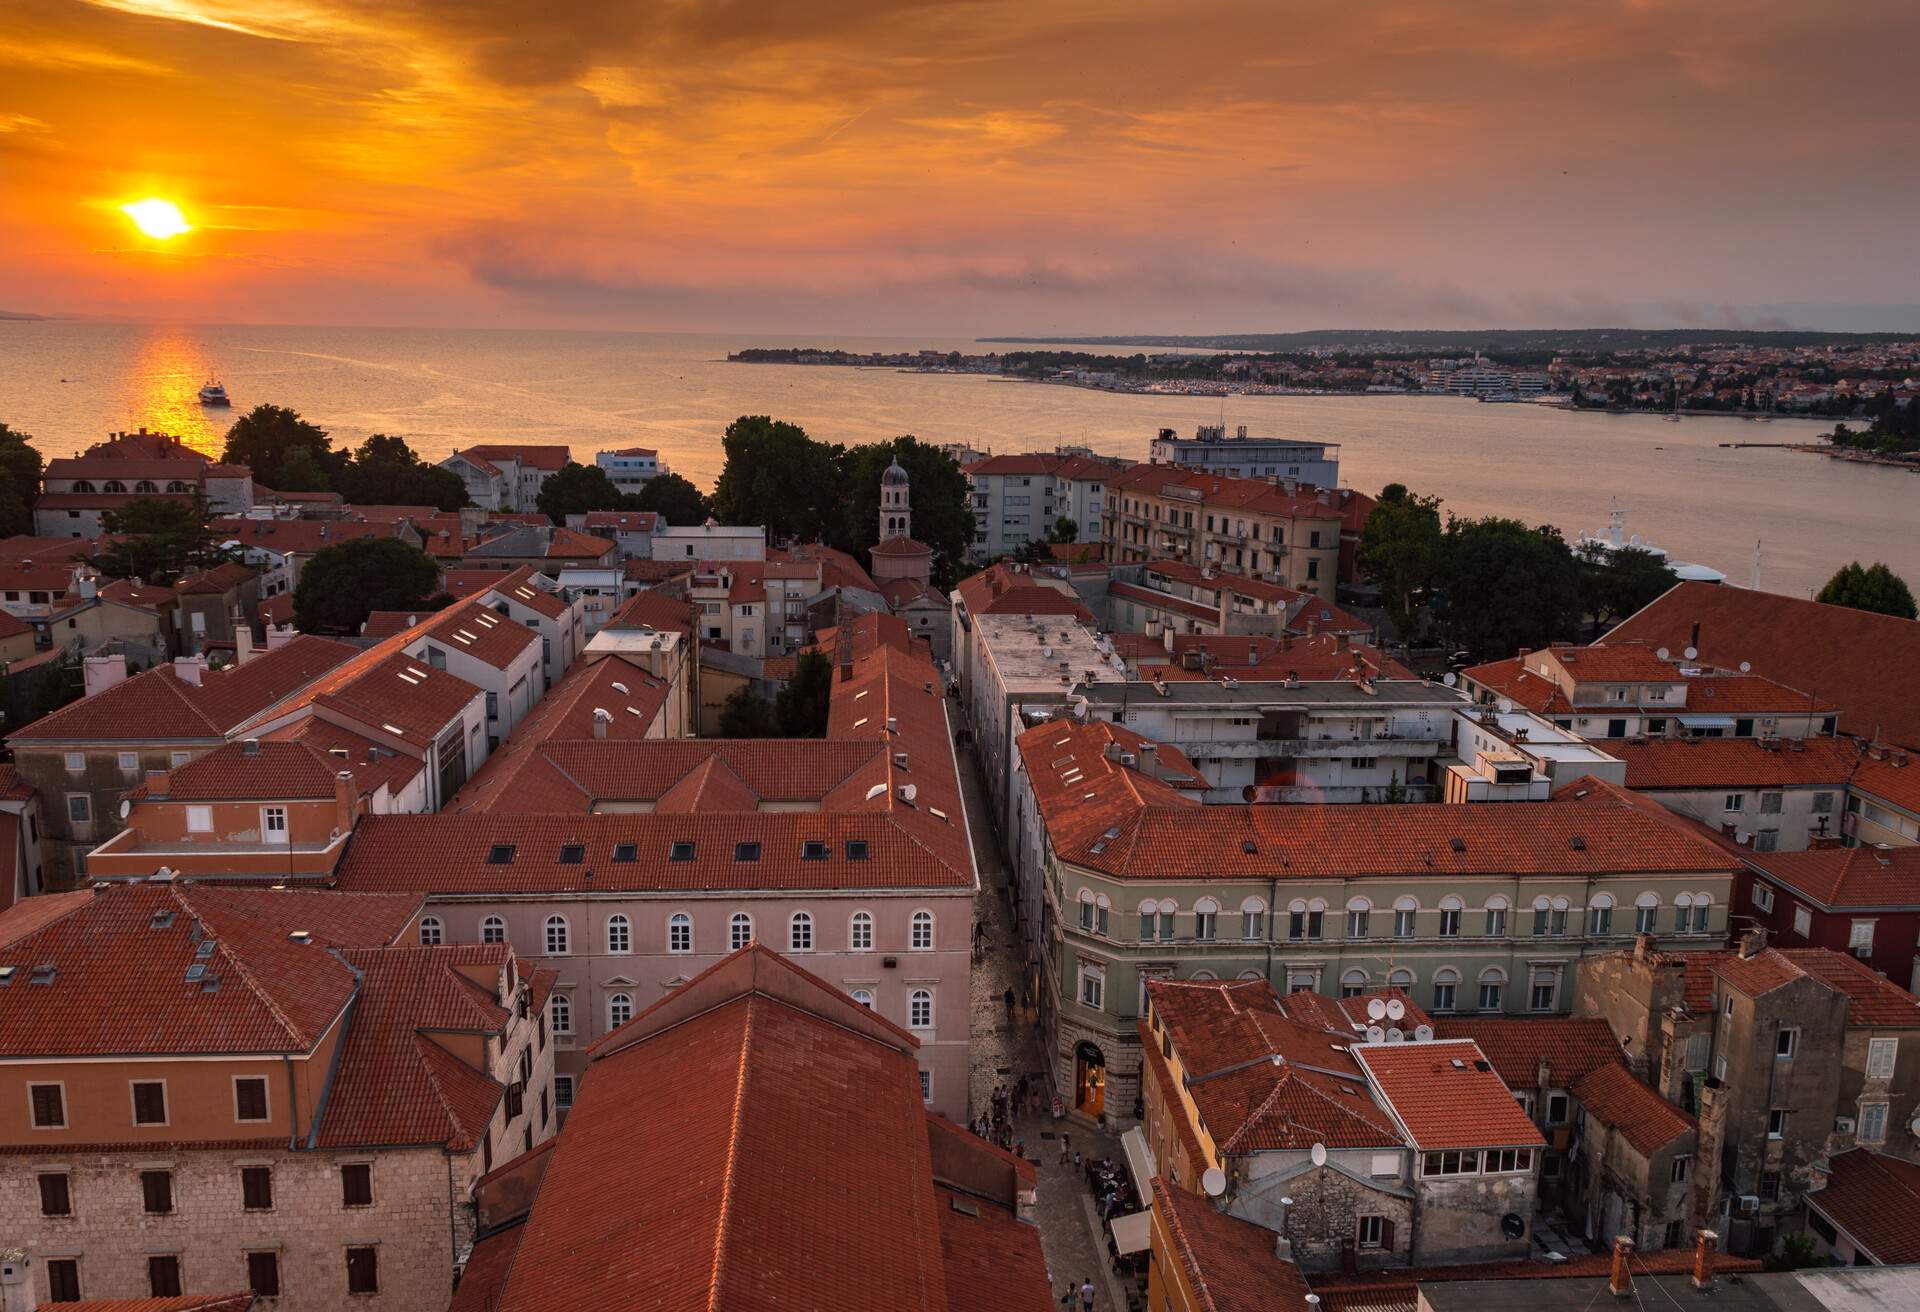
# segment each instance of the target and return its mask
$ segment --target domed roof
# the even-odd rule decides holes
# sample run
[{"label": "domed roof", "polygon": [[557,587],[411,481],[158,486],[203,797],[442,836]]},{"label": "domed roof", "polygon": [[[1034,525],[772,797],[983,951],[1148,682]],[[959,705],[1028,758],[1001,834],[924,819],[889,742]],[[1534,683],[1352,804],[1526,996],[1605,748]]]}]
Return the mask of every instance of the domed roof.
[{"label": "domed roof", "polygon": [[903,486],[909,484],[909,477],[907,472],[896,460],[890,464],[883,474],[882,479],[882,486]]}]

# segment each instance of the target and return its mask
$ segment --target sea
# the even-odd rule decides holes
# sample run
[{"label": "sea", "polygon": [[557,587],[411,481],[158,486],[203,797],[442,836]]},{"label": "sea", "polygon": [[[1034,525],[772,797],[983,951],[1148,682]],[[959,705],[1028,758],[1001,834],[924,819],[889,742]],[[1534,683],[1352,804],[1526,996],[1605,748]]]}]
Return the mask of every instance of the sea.
[{"label": "sea", "polygon": [[[476,442],[566,443],[583,463],[601,448],[652,446],[671,469],[709,488],[722,466],[721,433],[735,416],[762,413],[800,424],[816,437],[850,443],[906,435],[997,452],[1048,450],[1064,443],[1143,460],[1157,430],[1220,423],[1252,433],[1339,443],[1342,483],[1371,494],[1394,480],[1443,499],[1445,510],[1462,516],[1505,515],[1575,533],[1605,528],[1611,509],[1626,510],[1627,532],[1749,585],[1787,594],[1810,595],[1842,563],[1882,560],[1920,588],[1920,476],[1782,449],[1732,448],[1723,444],[1813,441],[1832,422],[1606,414],[1428,396],[1156,396],[958,374],[726,362],[728,352],[751,346],[984,351],[974,340],[713,334],[146,325],[0,320],[0,421],[29,434],[48,457],[75,453],[114,430],[161,429],[214,454],[231,419],[261,402],[291,407],[348,445],[376,432],[402,436],[429,460]],[[223,380],[234,402],[231,411],[202,409],[195,394],[207,378]]]}]

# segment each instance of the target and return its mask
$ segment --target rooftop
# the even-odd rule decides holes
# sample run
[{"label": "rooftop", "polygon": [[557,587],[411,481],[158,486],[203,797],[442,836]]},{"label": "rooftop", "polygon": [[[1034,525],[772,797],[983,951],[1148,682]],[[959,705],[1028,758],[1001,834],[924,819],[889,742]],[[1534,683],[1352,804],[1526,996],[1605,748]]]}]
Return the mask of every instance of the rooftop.
[{"label": "rooftop", "polygon": [[1587,1115],[1609,1126],[1643,1157],[1652,1155],[1680,1138],[1697,1132],[1697,1122],[1615,1061],[1595,1067],[1572,1084],[1571,1091]]},{"label": "rooftop", "polygon": [[1759,873],[1829,910],[1910,909],[1920,894],[1920,846],[1882,848],[1862,846],[1793,852],[1747,852],[1744,859]]},{"label": "rooftop", "polygon": [[1308,1303],[1309,1287],[1296,1266],[1276,1255],[1273,1231],[1217,1210],[1206,1196],[1173,1186],[1156,1176],[1151,1182],[1154,1217],[1164,1226],[1173,1250],[1167,1256],[1178,1262],[1196,1299],[1196,1312],[1305,1312],[1316,1305]]},{"label": "rooftop", "polygon": [[1434,1024],[1438,1037],[1473,1039],[1509,1089],[1540,1091],[1550,1088],[1565,1088],[1595,1069],[1620,1064],[1620,1046],[1606,1020],[1595,1017],[1454,1016],[1437,1018]]},{"label": "rooftop", "polygon": [[1891,1265],[1920,1264],[1920,1165],[1886,1154],[1856,1148],[1831,1155],[1827,1182],[1806,1196],[1809,1208],[1822,1214],[1847,1233],[1879,1263]]},{"label": "rooftop", "polygon": [[1704,789],[1748,789],[1845,785],[1862,759],[1861,746],[1850,738],[1818,737],[1807,739],[1700,738],[1610,739],[1605,742],[1608,754],[1627,764],[1626,784],[1630,788],[1653,791]]},{"label": "rooftop", "polygon": [[1351,1049],[1415,1147],[1422,1152],[1487,1146],[1544,1147],[1545,1140],[1473,1041],[1436,1039],[1428,1042],[1355,1044]]}]

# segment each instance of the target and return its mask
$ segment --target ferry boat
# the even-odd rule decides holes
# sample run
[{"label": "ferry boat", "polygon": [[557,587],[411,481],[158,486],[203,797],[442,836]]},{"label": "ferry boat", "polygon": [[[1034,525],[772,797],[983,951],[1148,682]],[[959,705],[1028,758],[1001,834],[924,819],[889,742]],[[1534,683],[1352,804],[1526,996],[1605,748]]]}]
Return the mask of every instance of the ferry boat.
[{"label": "ferry boat", "polygon": [[222,383],[216,380],[210,380],[203,384],[198,393],[199,402],[204,406],[224,407],[231,404],[228,394]]}]

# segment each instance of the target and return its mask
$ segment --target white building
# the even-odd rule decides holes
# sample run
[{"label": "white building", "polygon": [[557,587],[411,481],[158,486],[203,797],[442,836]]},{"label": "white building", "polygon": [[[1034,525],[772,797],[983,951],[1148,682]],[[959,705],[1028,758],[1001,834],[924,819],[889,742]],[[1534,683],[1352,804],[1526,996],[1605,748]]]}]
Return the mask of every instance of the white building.
[{"label": "white building", "polygon": [[976,532],[969,552],[977,559],[986,559],[1047,538],[1060,518],[1072,519],[1077,529],[1075,541],[1096,543],[1101,540],[1105,482],[1127,465],[1062,449],[1055,452],[991,456],[963,467],[970,484]]},{"label": "white building", "polygon": [[695,526],[660,526],[650,537],[651,560],[660,561],[764,560],[766,556],[765,528],[757,526],[732,526],[709,523]]},{"label": "white building", "polygon": [[1179,439],[1172,429],[1162,428],[1150,447],[1150,462],[1234,477],[1290,479],[1328,489],[1339,487],[1338,444],[1279,438],[1250,437],[1244,424],[1229,438],[1224,425],[1200,425],[1193,439]]},{"label": "white building", "polygon": [[439,464],[460,475],[470,500],[477,506],[492,510],[535,511],[541,485],[571,460],[570,448],[558,445],[516,444],[484,444],[457,451]]},{"label": "white building", "polygon": [[653,478],[670,470],[658,461],[657,450],[639,447],[596,452],[596,465],[605,472],[610,480],[623,493],[637,493]]}]

